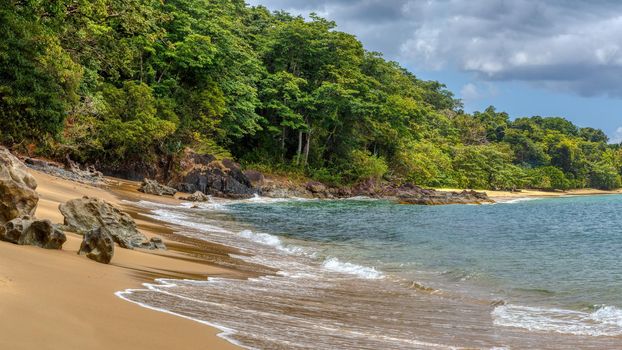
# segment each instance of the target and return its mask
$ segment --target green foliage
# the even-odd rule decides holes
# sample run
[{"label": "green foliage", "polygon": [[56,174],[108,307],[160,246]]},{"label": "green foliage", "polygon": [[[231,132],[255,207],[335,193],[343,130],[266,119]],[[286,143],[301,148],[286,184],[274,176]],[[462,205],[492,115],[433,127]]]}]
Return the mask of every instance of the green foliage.
[{"label": "green foliage", "polygon": [[187,146],[219,158],[234,157],[246,165],[297,178],[304,176],[337,185],[370,179],[389,179],[421,185],[503,189],[526,187],[560,189],[589,186],[612,189],[621,185],[622,153],[619,147],[610,145],[601,129],[579,128],[564,118],[535,116],[514,119],[491,106],[480,112],[465,113],[459,100],[440,82],[421,80],[395,62],[385,60],[380,53],[366,51],[354,35],[339,31],[336,23],[312,14],[309,20],[282,12],[271,13],[263,7],[249,7],[241,0],[130,0],[22,1],[0,0],[0,142],[11,145],[36,143],[46,155],[61,158],[68,153],[78,160],[108,166],[137,163],[144,164],[180,154]]},{"label": "green foliage", "polygon": [[354,150],[351,155],[351,167],[345,171],[347,173],[355,180],[371,179],[378,180],[388,172],[388,166],[383,158],[373,155],[369,152],[360,150]]},{"label": "green foliage", "polygon": [[411,143],[400,149],[395,156],[393,168],[396,175],[404,181],[412,182],[418,185],[440,187],[438,186],[450,187],[456,185],[452,179],[453,171],[451,157],[436,145],[426,141]]},{"label": "green foliage", "polygon": [[595,188],[599,189],[608,190],[619,188],[621,185],[621,178],[616,168],[609,164],[605,163],[596,163],[592,168],[589,175],[589,186]]},{"label": "green foliage", "polygon": [[512,156],[511,152],[507,147],[492,145],[482,145],[478,146],[459,146],[454,149],[453,167],[456,172],[457,183],[460,187],[482,189],[511,189],[520,187],[522,183],[524,174],[521,169],[511,164]]},{"label": "green foliage", "polygon": [[0,80],[0,141],[7,143],[19,143],[25,138],[36,138],[46,133],[55,136],[62,130],[66,110],[76,99],[76,92],[82,73],[81,69],[61,47],[57,36],[37,20],[37,8],[20,6],[12,2],[3,1],[0,10]]},{"label": "green foliage", "polygon": [[571,187],[571,183],[560,169],[552,166],[547,166],[533,169],[528,172],[529,181],[527,185],[531,188],[546,190],[555,190],[553,189],[565,190]]}]

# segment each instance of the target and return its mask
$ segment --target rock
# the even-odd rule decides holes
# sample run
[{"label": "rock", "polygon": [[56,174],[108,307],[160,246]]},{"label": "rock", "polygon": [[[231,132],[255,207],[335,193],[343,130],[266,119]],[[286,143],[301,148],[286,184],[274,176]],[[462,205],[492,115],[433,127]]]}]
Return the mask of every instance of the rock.
[{"label": "rock", "polygon": [[51,175],[57,177],[72,181],[97,186],[105,185],[105,180],[102,173],[96,170],[94,166],[91,165],[86,167],[86,170],[82,170],[78,164],[67,158],[63,164],[37,159],[29,158],[25,158],[24,162],[28,167]]},{"label": "rock", "polygon": [[49,220],[45,219],[45,220],[33,220],[30,225],[24,232],[20,238],[19,244],[24,245],[31,245],[41,247],[47,249],[61,249],[63,244],[66,242],[66,235],[61,231]]},{"label": "rock", "polygon": [[6,223],[2,230],[0,230],[0,240],[8,241],[15,244],[36,246],[47,249],[61,249],[66,239],[65,234],[52,224],[50,220],[42,220],[32,219],[27,216],[20,218],[16,218]]},{"label": "rock", "polygon": [[25,158],[24,161],[25,164],[28,165],[35,167],[42,168],[48,167],[52,165],[46,161],[38,159],[32,158]]},{"label": "rock", "polygon": [[37,186],[36,182],[33,176],[29,174],[25,165],[9,152],[6,148],[0,147],[0,224],[3,224],[13,219],[21,217],[25,215],[33,216],[37,206],[39,198],[35,191]]},{"label": "rock", "polygon": [[110,262],[114,254],[114,241],[110,235],[100,227],[85,232],[78,254],[81,255],[86,255],[86,257],[97,262],[107,264]]},{"label": "rock", "polygon": [[213,156],[197,154],[189,150],[187,150],[183,160],[179,161],[179,168],[183,170],[172,178],[169,184],[181,192],[192,193],[199,191],[205,194],[230,198],[249,198],[258,192],[253,187],[250,181],[241,170],[238,164],[230,160],[217,161]]},{"label": "rock", "polygon": [[463,204],[473,204],[494,203],[494,201],[489,198],[487,194],[483,192],[469,191],[465,190],[461,192],[438,191],[422,189],[414,186],[408,192],[400,193],[397,196],[400,203],[407,204],[432,205]]},{"label": "rock", "polygon": [[319,194],[319,193],[323,194],[327,192],[327,189],[325,185],[320,182],[314,181],[307,182],[305,186],[306,190],[307,190],[314,194]]},{"label": "rock", "polygon": [[87,166],[83,171],[78,163],[70,159],[68,154],[65,159],[65,169],[81,177],[93,178],[103,180],[103,173],[97,171],[93,165]]},{"label": "rock", "polygon": [[166,247],[162,239],[158,237],[151,237],[149,241],[149,246],[145,248],[151,249],[155,249],[166,250]]},{"label": "rock", "polygon": [[64,217],[64,225],[70,229],[80,233],[86,232],[101,227],[103,232],[105,232],[111,236],[113,240],[123,248],[133,249],[134,248],[141,248],[149,244],[147,238],[137,230],[134,220],[127,214],[121,211],[110,204],[100,199],[87,197],[78,199],[74,199],[60,205],[59,208]]},{"label": "rock", "polygon": [[248,170],[243,172],[243,173],[251,183],[253,187],[259,187],[264,183],[265,179],[265,177],[261,172],[253,170]]},{"label": "rock", "polygon": [[154,180],[144,179],[139,190],[139,191],[147,194],[151,194],[161,196],[173,196],[176,194],[177,190],[173,188],[163,185]]},{"label": "rock", "polygon": [[312,198],[313,194],[306,190],[303,186],[299,186],[287,184],[279,184],[271,183],[265,185],[261,187],[261,195],[266,197],[275,198]]},{"label": "rock", "polygon": [[191,195],[187,197],[180,197],[181,200],[183,200],[195,202],[205,202],[210,200],[210,197],[199,191],[197,191]]},{"label": "rock", "polygon": [[3,234],[0,236],[0,240],[16,244],[19,244],[20,237],[25,230],[30,224],[30,217],[26,216],[20,218],[15,218],[8,222],[3,226],[4,230]]}]

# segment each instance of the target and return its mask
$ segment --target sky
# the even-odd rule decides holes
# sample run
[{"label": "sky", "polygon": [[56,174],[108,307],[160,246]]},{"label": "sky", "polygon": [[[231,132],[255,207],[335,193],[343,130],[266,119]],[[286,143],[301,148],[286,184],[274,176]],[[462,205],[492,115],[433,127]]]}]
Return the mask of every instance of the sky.
[{"label": "sky", "polygon": [[262,5],[272,10],[282,10],[305,16],[312,12],[337,22],[338,29],[356,35],[369,51],[382,52],[387,59],[396,61],[422,79],[441,81],[458,97],[462,99],[467,112],[482,110],[491,105],[510,114],[511,118],[536,115],[565,117],[582,127],[589,126],[603,129],[614,143],[622,142],[622,1],[614,0],[409,0],[246,0],[251,6]]}]

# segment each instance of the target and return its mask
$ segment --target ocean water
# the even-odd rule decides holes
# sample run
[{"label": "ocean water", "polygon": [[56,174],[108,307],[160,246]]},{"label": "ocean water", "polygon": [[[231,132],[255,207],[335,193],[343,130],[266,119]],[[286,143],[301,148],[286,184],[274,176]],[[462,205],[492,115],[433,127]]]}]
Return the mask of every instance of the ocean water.
[{"label": "ocean water", "polygon": [[282,200],[259,198],[243,201],[214,201],[193,209],[191,205],[171,206],[142,202],[137,204],[149,210],[149,216],[171,223],[180,234],[239,248],[242,253],[235,257],[246,262],[267,266],[279,272],[246,280],[211,278],[206,281],[159,280],[140,289],[118,292],[120,297],[144,306],[186,317],[220,328],[228,340],[250,349],[622,349],[622,196],[583,196],[506,202],[492,205],[412,206],[362,198],[350,200]]}]

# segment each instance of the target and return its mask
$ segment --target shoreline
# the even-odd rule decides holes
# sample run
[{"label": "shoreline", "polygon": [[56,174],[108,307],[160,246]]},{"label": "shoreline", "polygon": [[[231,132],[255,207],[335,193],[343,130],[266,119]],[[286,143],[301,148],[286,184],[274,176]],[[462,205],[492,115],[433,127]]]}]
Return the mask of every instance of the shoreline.
[{"label": "shoreline", "polygon": [[[564,191],[549,191],[526,189],[522,189],[516,192],[508,191],[484,190],[475,190],[486,193],[490,198],[496,202],[506,202],[511,200],[530,199],[556,198],[563,197],[584,196],[607,195],[611,195],[622,194],[622,189],[610,190],[603,190],[587,188],[585,189],[576,189]],[[463,189],[446,188],[434,188],[438,191],[451,192],[458,192]]]},{"label": "shoreline", "polygon": [[[5,335],[0,340],[0,347],[13,349],[64,348],[109,349],[112,343],[116,349],[194,349],[198,345],[225,350],[242,348],[223,338],[222,330],[191,320],[139,306],[121,299],[116,293],[130,288],[141,288],[144,283],[152,283],[157,278],[192,279],[205,279],[209,276],[244,278],[253,275],[248,272],[220,266],[215,262],[219,256],[224,260],[230,259],[227,254],[236,250],[204,241],[200,248],[207,255],[211,255],[211,260],[193,252],[198,249],[188,241],[171,239],[174,234],[170,227],[156,220],[129,212],[127,200],[136,199],[123,196],[133,184],[122,180],[108,190],[62,179],[33,170],[29,170],[37,181],[40,200],[35,216],[49,219],[56,223],[63,223],[63,218],[57,204],[86,195],[101,198],[133,215],[140,231],[149,237],[157,235],[162,237],[169,249],[163,252],[150,252],[138,249],[130,250],[117,247],[112,262],[108,265],[100,264],[77,254],[82,239],[79,235],[66,232],[67,241],[60,251],[0,242],[0,312],[3,316],[0,323]],[[173,204],[182,202],[175,199],[140,194],[140,198],[155,202]]]},{"label": "shoreline", "polygon": [[[10,335],[0,339],[0,346],[14,349],[55,348],[86,346],[90,349],[108,349],[111,342],[120,350],[139,348],[164,349],[176,348],[183,349],[196,348],[197,343],[222,350],[243,348],[227,337],[232,332],[228,328],[191,318],[171,311],[134,302],[124,297],[125,293],[143,289],[145,284],[159,283],[159,279],[183,279],[204,280],[211,276],[239,279],[268,274],[273,271],[261,270],[229,255],[241,253],[234,248],[188,237],[175,233],[184,228],[146,216],[149,211],[131,203],[143,200],[160,204],[177,205],[186,202],[176,198],[156,196],[138,192],[139,183],[115,178],[107,178],[108,187],[102,188],[75,182],[30,169],[29,171],[37,180],[40,199],[36,217],[49,219],[56,223],[62,223],[63,218],[58,209],[59,203],[86,195],[104,199],[131,215],[142,233],[148,237],[161,236],[169,249],[165,251],[130,250],[118,248],[110,265],[98,264],[76,253],[82,239],[79,235],[67,232],[67,241],[61,251],[53,251],[27,246],[19,246],[0,241],[0,311],[3,315],[0,325]],[[524,190],[520,192],[486,191],[491,199],[500,202],[525,198],[548,198],[572,196],[622,194],[622,190],[610,191],[584,189],[564,192],[551,192]],[[33,329],[40,337],[29,337]],[[21,329],[22,324],[30,324],[28,329]],[[454,189],[437,189],[441,191],[458,191]]]}]

